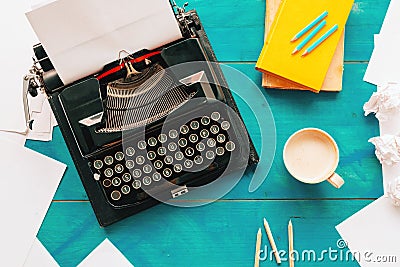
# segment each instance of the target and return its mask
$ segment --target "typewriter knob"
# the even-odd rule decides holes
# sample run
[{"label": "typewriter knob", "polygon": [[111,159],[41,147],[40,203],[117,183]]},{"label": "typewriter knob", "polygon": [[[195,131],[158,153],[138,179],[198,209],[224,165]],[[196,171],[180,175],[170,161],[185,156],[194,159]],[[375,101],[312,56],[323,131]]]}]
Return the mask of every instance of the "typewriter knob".
[{"label": "typewriter knob", "polygon": [[131,174],[129,173],[125,173],[124,175],[123,173],[122,180],[125,182],[130,182],[131,180]]},{"label": "typewriter knob", "polygon": [[121,185],[121,179],[117,177],[116,177],[112,179],[112,184],[117,187],[117,186]]},{"label": "typewriter knob", "polygon": [[112,185],[111,180],[107,179],[103,180],[103,186],[106,188],[108,188]]},{"label": "typewriter knob", "polygon": [[39,86],[33,77],[29,81],[28,91],[29,93],[32,97],[36,97],[38,94],[38,90]]},{"label": "typewriter knob", "polygon": [[217,139],[217,142],[220,143],[224,143],[226,139],[225,135],[223,134],[219,134],[216,139]]},{"label": "typewriter knob", "polygon": [[161,174],[157,172],[152,175],[153,181],[155,181],[156,182],[161,180]]},{"label": "typewriter knob", "polygon": [[176,173],[180,173],[182,170],[182,165],[181,164],[178,164],[174,165],[174,170]]},{"label": "typewriter knob", "polygon": [[225,131],[229,130],[230,127],[230,123],[227,121],[223,121],[221,124],[221,128]]},{"label": "typewriter knob", "polygon": [[205,149],[205,144],[202,142],[201,142],[196,145],[196,149],[200,152],[204,151]]},{"label": "typewriter knob", "polygon": [[123,187],[122,185],[121,192],[126,195],[130,193],[130,187],[128,185],[124,185]]},{"label": "typewriter knob", "polygon": [[137,190],[138,189],[141,187],[141,181],[137,180],[135,180],[134,182],[133,180],[132,187]]},{"label": "typewriter knob", "polygon": [[230,152],[234,151],[235,149],[235,143],[231,141],[228,141],[225,146],[226,150]]},{"label": "typewriter knob", "polygon": [[198,165],[202,164],[203,162],[203,157],[199,155],[194,158],[194,162]]},{"label": "typewriter knob", "polygon": [[179,151],[175,153],[175,159],[178,161],[182,160],[184,157],[183,153],[180,151]]},{"label": "typewriter knob", "polygon": [[151,184],[152,180],[149,176],[145,176],[143,179],[143,184],[147,186]]},{"label": "typewriter knob", "polygon": [[221,156],[225,153],[225,149],[222,147],[218,147],[216,150],[216,154],[219,156]]},{"label": "typewriter knob", "polygon": [[121,197],[121,193],[118,191],[116,190],[111,193],[111,197],[114,201],[118,201]]},{"label": "typewriter knob", "polygon": [[213,160],[215,158],[215,154],[214,151],[209,150],[209,151],[206,152],[206,158],[209,160]]}]

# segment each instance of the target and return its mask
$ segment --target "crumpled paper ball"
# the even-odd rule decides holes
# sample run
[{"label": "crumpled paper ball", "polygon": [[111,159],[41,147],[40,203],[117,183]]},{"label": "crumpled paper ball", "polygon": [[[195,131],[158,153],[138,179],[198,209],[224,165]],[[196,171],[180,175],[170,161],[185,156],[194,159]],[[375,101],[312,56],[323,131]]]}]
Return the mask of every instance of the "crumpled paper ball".
[{"label": "crumpled paper ball", "polygon": [[381,164],[392,165],[396,163],[400,162],[400,138],[399,136],[391,135],[382,135],[384,136],[376,137],[369,139],[369,142],[375,145],[375,154]]},{"label": "crumpled paper ball", "polygon": [[391,198],[392,202],[395,206],[400,207],[400,177],[395,178],[392,182],[388,183],[387,191],[387,195]]},{"label": "crumpled paper ball", "polygon": [[400,84],[394,83],[389,83],[384,86],[379,87],[379,91],[373,93],[369,101],[365,103],[363,107],[365,117],[371,113],[375,113],[376,118],[381,121],[385,121],[391,116],[388,116],[395,112],[400,111]]}]

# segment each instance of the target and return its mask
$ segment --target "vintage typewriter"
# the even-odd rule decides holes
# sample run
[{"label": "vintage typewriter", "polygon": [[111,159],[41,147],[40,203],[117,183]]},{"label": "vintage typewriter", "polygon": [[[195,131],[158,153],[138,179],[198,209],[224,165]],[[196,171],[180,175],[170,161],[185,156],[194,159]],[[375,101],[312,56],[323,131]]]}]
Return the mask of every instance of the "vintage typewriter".
[{"label": "vintage typewriter", "polygon": [[[243,124],[234,100],[219,66],[211,63],[217,61],[196,11],[172,7],[184,38],[151,51],[143,50],[131,54],[122,50],[119,58],[104,67],[103,71],[64,86],[41,44],[34,46],[35,66],[26,78],[29,91],[34,92],[36,88],[42,86],[46,93],[76,167],[101,227],[106,226],[165,200],[177,198],[189,193],[194,188],[211,183],[223,174],[229,162],[233,162],[236,170],[258,162],[258,156]],[[173,67],[188,62],[200,62],[190,66],[176,69]]]}]

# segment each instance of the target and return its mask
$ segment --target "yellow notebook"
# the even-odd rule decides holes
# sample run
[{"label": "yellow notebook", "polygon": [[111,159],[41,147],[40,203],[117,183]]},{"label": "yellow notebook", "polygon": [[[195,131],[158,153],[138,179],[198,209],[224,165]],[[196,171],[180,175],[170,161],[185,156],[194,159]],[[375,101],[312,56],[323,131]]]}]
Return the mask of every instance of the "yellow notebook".
[{"label": "yellow notebook", "polygon": [[[323,83],[327,72],[340,39],[354,0],[283,0],[277,12],[269,34],[255,68],[261,71],[269,72],[297,83],[311,88],[317,91],[321,89]],[[327,24],[301,51],[294,55],[291,54],[297,45],[307,36],[309,32],[304,35],[295,42],[289,42],[293,37],[324,11],[328,11],[328,15],[325,19]],[[305,49],[336,24],[339,26],[338,30],[327,39],[323,43],[307,56],[303,57],[301,55]]]}]

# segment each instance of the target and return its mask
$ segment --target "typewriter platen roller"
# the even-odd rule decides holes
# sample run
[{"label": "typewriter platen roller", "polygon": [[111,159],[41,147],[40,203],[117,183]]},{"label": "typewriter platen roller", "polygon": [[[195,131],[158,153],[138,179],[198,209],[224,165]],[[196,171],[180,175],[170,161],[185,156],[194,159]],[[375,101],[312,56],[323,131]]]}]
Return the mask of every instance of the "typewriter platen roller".
[{"label": "typewriter platen roller", "polygon": [[[41,77],[52,108],[99,222],[103,227],[149,207],[164,199],[178,198],[193,188],[210,183],[220,176],[225,170],[229,161],[233,160],[242,168],[258,162],[258,158],[239,113],[221,70],[216,64],[208,64],[216,59],[196,12],[179,9],[176,18],[180,25],[184,38],[152,51],[139,51],[107,65],[102,72],[81,79],[67,86],[62,83],[41,45],[34,46],[36,57],[42,69]],[[190,68],[179,68],[179,75],[173,70],[175,66],[184,63],[197,61],[202,63],[192,64]],[[241,153],[246,150],[250,153]]]}]

